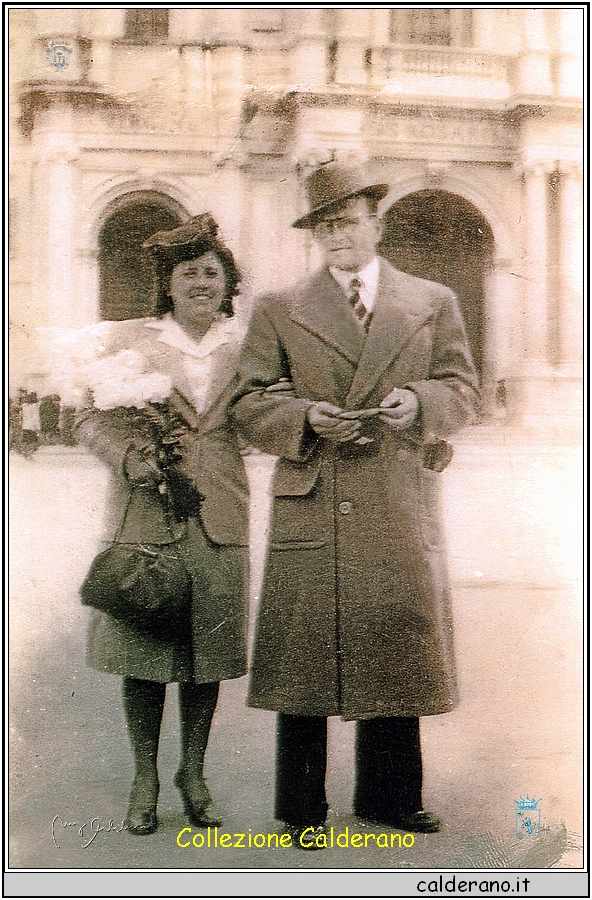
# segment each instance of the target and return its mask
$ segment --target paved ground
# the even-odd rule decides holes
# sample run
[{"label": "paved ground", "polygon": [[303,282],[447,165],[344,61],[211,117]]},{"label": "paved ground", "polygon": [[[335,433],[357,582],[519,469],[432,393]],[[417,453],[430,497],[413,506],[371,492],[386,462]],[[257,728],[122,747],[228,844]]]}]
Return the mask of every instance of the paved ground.
[{"label": "paved ground", "polygon": [[[284,849],[176,847],[176,834],[187,825],[172,779],[177,761],[176,688],[169,688],[162,735],[160,763],[162,785],[158,833],[145,839],[106,830],[95,835],[89,823],[80,837],[78,827],[96,817],[105,828],[123,819],[132,770],[120,699],[120,680],[84,667],[85,612],[77,601],[77,588],[95,551],[101,528],[106,472],[90,457],[75,453],[41,451],[31,460],[11,458],[11,535],[12,571],[10,609],[11,665],[11,866],[20,868],[141,867],[271,868],[517,866],[582,865],[571,835],[581,834],[581,596],[578,578],[581,568],[581,462],[578,450],[518,441],[500,432],[485,440],[470,436],[459,445],[454,461],[444,476],[444,504],[454,596],[462,703],[451,715],[422,719],[426,779],[425,804],[444,818],[445,828],[441,835],[416,837],[413,848],[383,849],[370,838],[368,849],[335,848],[316,854]],[[231,833],[259,834],[277,831],[272,815],[274,715],[245,707],[246,678],[224,684],[210,744],[206,775]],[[331,719],[328,789],[334,833],[378,831],[361,825],[351,814],[353,724]],[[253,460],[254,508],[253,610],[263,563],[261,537],[267,524],[264,494],[266,459]],[[540,798],[541,820],[550,830],[528,841],[515,838],[515,800],[527,794]]]}]

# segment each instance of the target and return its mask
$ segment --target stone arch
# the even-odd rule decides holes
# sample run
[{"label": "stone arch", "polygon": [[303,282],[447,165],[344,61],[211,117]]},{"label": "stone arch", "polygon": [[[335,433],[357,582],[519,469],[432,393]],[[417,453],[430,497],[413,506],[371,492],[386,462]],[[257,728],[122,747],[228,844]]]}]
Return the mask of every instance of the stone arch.
[{"label": "stone arch", "polygon": [[[503,381],[511,374],[515,352],[517,290],[516,279],[512,277],[513,241],[502,217],[494,204],[473,186],[468,186],[463,180],[447,175],[436,177],[419,176],[395,185],[381,206],[386,207],[382,252],[397,267],[417,275],[446,283],[458,293],[476,363],[480,374],[485,408],[492,412],[496,407],[496,394],[503,397]],[[433,257],[430,263],[429,235],[425,248],[416,247],[415,265],[409,266],[410,248],[397,250],[393,245],[392,231],[396,226],[396,210],[409,212],[409,205],[422,206],[429,220],[430,198],[446,198],[458,215],[465,211],[470,223],[456,254],[450,254],[446,265],[445,246],[431,248]],[[481,246],[470,247],[470,228],[476,226],[482,230]],[[432,221],[431,230],[438,232],[438,221]],[[468,291],[466,281],[472,277],[475,281]],[[431,213],[433,220],[438,217],[435,207]],[[446,229],[450,232],[450,223],[445,222]]]},{"label": "stone arch", "polygon": [[185,221],[195,213],[195,199],[182,183],[165,179],[113,174],[85,192],[85,202],[79,211],[80,217],[74,238],[77,266],[78,295],[77,308],[79,321],[88,324],[98,322],[101,317],[99,302],[99,236],[106,221],[121,205],[129,201],[131,195],[145,192],[158,195],[159,199],[173,211],[177,213],[181,221]]},{"label": "stone arch", "polygon": [[153,314],[152,269],[142,249],[143,241],[157,230],[167,230],[178,226],[189,217],[184,207],[168,195],[155,190],[133,190],[116,196],[103,212],[97,236],[99,313],[101,319],[118,320],[141,317]]},{"label": "stone arch", "polygon": [[490,267],[494,252],[494,239],[490,226],[475,207],[459,195],[437,189],[426,189],[408,194],[390,207],[383,217],[384,230],[380,249],[382,254],[399,269],[416,276],[445,284],[457,294],[475,364],[480,374],[483,370],[484,316],[484,291],[483,276],[486,269]]},{"label": "stone arch", "polygon": [[386,210],[408,194],[431,189],[456,194],[466,200],[478,210],[488,223],[493,234],[495,247],[494,256],[496,260],[510,260],[514,253],[514,238],[507,226],[503,213],[499,210],[494,198],[483,186],[458,175],[444,167],[401,180],[393,184],[387,196],[381,203],[381,208]]},{"label": "stone arch", "polygon": [[142,178],[130,179],[124,175],[117,178],[109,178],[108,189],[103,185],[88,197],[87,208],[85,243],[92,252],[98,252],[98,241],[101,230],[106,220],[110,215],[127,202],[132,195],[156,195],[169,208],[186,221],[192,213],[194,200],[190,193],[184,190],[177,184],[158,179]]}]

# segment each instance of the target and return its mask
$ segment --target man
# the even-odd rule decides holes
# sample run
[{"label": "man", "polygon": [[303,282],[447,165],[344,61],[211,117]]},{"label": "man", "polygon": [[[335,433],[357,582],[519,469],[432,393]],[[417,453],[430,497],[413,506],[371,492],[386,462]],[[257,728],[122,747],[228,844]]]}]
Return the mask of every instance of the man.
[{"label": "man", "polygon": [[[375,253],[382,232],[376,205],[388,192],[387,184],[368,184],[357,171],[333,162],[318,169],[306,181],[311,212],[296,221],[293,227],[310,228],[324,255],[324,268],[290,289],[264,297],[255,310],[243,351],[234,417],[252,444],[279,457],[275,476],[273,524],[253,658],[249,705],[278,711],[276,813],[299,838],[306,827],[322,829],[328,807],[325,794],[327,716],[338,715],[357,721],[354,811],[360,817],[401,829],[425,833],[439,831],[440,820],[423,810],[419,716],[445,713],[455,706],[456,692],[449,591],[438,519],[438,474],[451,456],[446,437],[474,419],[478,403],[477,382],[456,300],[448,288],[397,271]],[[304,843],[317,846],[309,830]]]}]

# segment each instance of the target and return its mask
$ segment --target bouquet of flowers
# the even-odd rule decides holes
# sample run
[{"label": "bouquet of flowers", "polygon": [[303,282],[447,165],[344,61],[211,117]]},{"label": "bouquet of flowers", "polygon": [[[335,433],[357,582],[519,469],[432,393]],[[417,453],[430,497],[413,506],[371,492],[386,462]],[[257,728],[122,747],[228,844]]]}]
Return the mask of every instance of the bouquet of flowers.
[{"label": "bouquet of flowers", "polygon": [[[146,401],[142,407],[126,406],[110,407],[116,416],[125,418],[136,436],[136,448],[149,463],[157,478],[158,489],[169,511],[177,522],[184,521],[189,517],[197,515],[202,499],[184,469],[183,462],[188,447],[197,437],[180,410],[176,399],[180,399],[173,388],[171,395],[163,401]],[[103,411],[96,410],[98,415]]]},{"label": "bouquet of flowers", "polygon": [[120,418],[124,417],[136,435],[145,455],[155,468],[158,479],[158,488],[175,520],[180,521],[197,514],[201,498],[182,469],[183,447],[194,438],[190,424],[183,414],[183,400],[175,391],[170,377],[161,373],[150,371],[148,360],[137,350],[122,350],[115,354],[97,359],[86,365],[88,394],[92,399],[92,410],[103,412],[114,410]]},{"label": "bouquet of flowers", "polygon": [[183,414],[184,402],[175,391],[170,376],[151,370],[150,360],[137,349],[121,349],[114,353],[112,347],[126,343],[126,323],[106,322],[77,329],[43,329],[44,366],[51,389],[60,396],[63,403],[74,407],[85,416],[111,414],[137,436],[137,443],[158,471],[158,488],[178,522],[196,513],[200,499],[187,476],[182,473],[183,442],[188,443],[196,438],[191,426]]}]

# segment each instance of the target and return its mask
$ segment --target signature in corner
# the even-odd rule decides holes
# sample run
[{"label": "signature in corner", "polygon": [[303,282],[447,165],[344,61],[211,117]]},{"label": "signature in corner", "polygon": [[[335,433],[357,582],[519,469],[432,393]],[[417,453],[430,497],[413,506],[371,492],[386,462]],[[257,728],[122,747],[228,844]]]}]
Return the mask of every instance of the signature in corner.
[{"label": "signature in corner", "polygon": [[55,815],[52,821],[52,838],[56,847],[60,850],[60,845],[56,838],[56,830],[59,837],[60,829],[66,829],[77,828],[82,841],[81,849],[86,849],[95,839],[99,833],[115,832],[119,833],[126,829],[126,823],[116,824],[113,819],[109,819],[107,824],[103,824],[98,816],[93,818],[88,822],[80,823],[74,821],[64,820],[59,815]]}]

